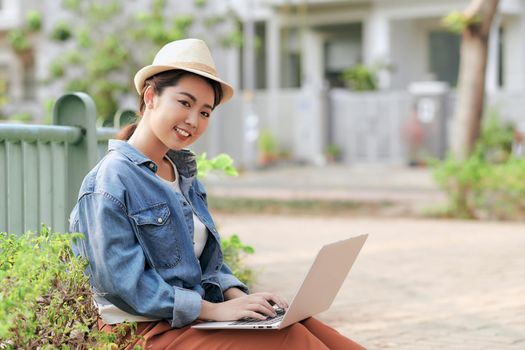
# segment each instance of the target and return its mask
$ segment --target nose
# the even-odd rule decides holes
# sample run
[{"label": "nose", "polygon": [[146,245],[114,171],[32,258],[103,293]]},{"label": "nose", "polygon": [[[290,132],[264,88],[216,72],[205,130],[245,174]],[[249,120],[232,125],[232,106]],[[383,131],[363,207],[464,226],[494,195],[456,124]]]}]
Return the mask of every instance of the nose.
[{"label": "nose", "polygon": [[185,123],[193,129],[195,129],[198,127],[199,117],[198,112],[189,112],[187,116],[185,122]]}]

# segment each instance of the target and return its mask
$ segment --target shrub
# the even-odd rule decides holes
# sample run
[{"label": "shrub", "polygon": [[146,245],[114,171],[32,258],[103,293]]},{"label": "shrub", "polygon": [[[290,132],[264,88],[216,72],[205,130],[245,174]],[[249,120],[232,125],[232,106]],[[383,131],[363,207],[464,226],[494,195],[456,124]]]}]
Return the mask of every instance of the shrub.
[{"label": "shrub", "polygon": [[224,261],[232,271],[235,276],[249,287],[251,287],[254,281],[254,274],[253,270],[245,266],[244,259],[247,254],[252,254],[255,252],[254,248],[241,242],[240,238],[235,233],[229,237],[221,239],[221,246],[224,256]]},{"label": "shrub", "polygon": [[31,10],[26,14],[26,18],[28,29],[33,32],[39,31],[41,29],[42,25],[42,17],[41,13],[35,10]]},{"label": "shrub", "polygon": [[[133,333],[137,323],[128,323],[118,326],[116,333],[107,333],[99,331],[96,325],[97,319],[97,310],[92,301],[92,295],[88,280],[84,272],[87,263],[85,259],[74,256],[70,247],[70,240],[83,239],[81,234],[68,234],[50,233],[48,227],[44,227],[39,234],[28,232],[20,236],[4,233],[0,233],[0,328],[0,349],[93,349],[123,349],[138,338]],[[243,256],[254,252],[253,248],[242,243],[236,234],[222,240],[221,244],[224,252],[224,260],[241,281],[250,286],[253,281],[253,271],[243,265]],[[127,329],[132,331],[131,339],[125,339],[118,334],[126,334]]]},{"label": "shrub", "polygon": [[466,218],[515,219],[525,218],[525,158],[514,158],[511,153],[512,143],[512,128],[502,124],[493,112],[484,125],[481,135],[471,156],[462,163],[450,154],[443,162],[433,161],[434,177],[437,182],[447,193],[449,201],[447,214],[454,217]]},{"label": "shrub", "polygon": [[74,256],[70,247],[70,240],[82,238],[80,234],[66,234],[50,233],[48,228],[44,226],[38,235],[30,232],[20,236],[0,232],[0,317],[0,349],[65,349],[114,348],[119,349],[125,346],[123,339],[118,339],[115,335],[99,332],[94,326],[97,320],[97,311],[92,302],[89,284],[84,272],[86,261]]},{"label": "shrub", "polygon": [[231,176],[238,176],[238,173],[236,169],[233,165],[233,159],[229,155],[222,153],[212,159],[207,159],[207,154],[208,153],[204,152],[197,156],[197,172],[199,178],[203,178],[207,176],[210,171],[217,170],[223,171],[226,175]]},{"label": "shrub", "polygon": [[59,22],[57,23],[56,23],[51,34],[51,39],[55,40],[56,41],[65,41],[69,39],[72,35],[71,29],[69,25],[67,23],[63,22]]},{"label": "shrub", "polygon": [[353,91],[370,91],[377,90],[377,79],[375,70],[367,67],[361,64],[356,65],[343,71],[343,78],[349,89]]}]

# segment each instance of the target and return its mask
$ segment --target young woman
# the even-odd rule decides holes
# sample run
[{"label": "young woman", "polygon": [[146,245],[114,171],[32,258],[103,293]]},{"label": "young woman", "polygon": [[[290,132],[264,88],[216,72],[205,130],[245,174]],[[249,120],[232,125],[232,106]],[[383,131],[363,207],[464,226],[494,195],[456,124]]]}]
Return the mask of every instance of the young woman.
[{"label": "young woman", "polygon": [[233,93],[231,86],[217,77],[213,60],[205,43],[197,38],[170,42],[158,52],[152,64],[139,70],[134,80],[140,99],[141,121],[121,131],[121,140],[110,140],[108,153],[85,178],[81,187],[77,204],[70,215],[71,232],[83,232],[86,238],[74,246],[75,251],[89,260],[88,272],[100,318],[98,328],[109,331],[124,321],[138,322],[137,332],[148,349],[362,349],[358,345],[317,320],[311,318],[279,331],[258,332],[239,330],[201,331],[189,327],[199,319],[225,321],[250,317],[260,319],[275,315],[273,304],[285,309],[288,303],[280,296],[269,293],[248,293],[246,286],[237,279],[223,262],[219,234],[207,208],[206,193],[197,178],[195,156],[185,148],[198,139],[206,129],[210,118],[216,106],[230,99]]}]

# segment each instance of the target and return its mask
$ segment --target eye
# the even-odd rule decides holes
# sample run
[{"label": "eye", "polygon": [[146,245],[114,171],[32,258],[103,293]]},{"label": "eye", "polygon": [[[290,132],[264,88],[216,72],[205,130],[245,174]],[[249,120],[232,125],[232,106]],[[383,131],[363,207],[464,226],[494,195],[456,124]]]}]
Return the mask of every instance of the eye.
[{"label": "eye", "polygon": [[210,113],[206,112],[202,111],[204,112],[201,112],[201,115],[206,118],[209,118],[210,117]]},{"label": "eye", "polygon": [[190,103],[185,100],[179,100],[180,104],[186,107],[191,107]]}]

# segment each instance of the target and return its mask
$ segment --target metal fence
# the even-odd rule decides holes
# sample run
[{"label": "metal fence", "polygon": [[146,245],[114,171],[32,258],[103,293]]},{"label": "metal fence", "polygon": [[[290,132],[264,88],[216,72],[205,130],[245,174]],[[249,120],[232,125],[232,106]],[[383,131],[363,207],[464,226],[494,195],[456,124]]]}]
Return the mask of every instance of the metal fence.
[{"label": "metal fence", "polygon": [[53,126],[12,124],[0,124],[0,231],[19,234],[28,230],[38,231],[43,223],[55,231],[64,232],[68,229],[68,215],[75,203],[82,179],[95,164],[101,155],[105,153],[108,139],[114,135],[117,129],[96,127],[96,111],[94,103],[90,97],[83,93],[71,93],[63,96],[56,102],[53,113]]}]

